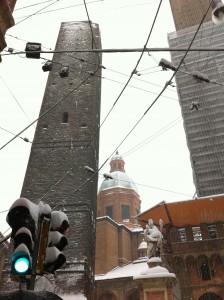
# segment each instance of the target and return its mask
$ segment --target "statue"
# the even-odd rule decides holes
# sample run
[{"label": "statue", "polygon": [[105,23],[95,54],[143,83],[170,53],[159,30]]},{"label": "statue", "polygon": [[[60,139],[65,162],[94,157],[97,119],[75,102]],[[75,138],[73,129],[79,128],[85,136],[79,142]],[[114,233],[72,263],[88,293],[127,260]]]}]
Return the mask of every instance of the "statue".
[{"label": "statue", "polygon": [[155,226],[152,219],[149,219],[145,229],[144,232],[144,236],[145,240],[147,243],[147,257],[150,258],[154,256],[160,256],[161,249],[163,236],[161,232],[163,225],[163,223],[161,219],[160,222],[160,230]]}]

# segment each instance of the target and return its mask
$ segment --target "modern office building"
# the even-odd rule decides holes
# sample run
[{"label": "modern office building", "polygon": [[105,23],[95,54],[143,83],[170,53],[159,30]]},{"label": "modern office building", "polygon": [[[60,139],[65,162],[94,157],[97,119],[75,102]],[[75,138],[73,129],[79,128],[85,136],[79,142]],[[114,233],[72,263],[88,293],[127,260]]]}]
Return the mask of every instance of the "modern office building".
[{"label": "modern office building", "polygon": [[[223,51],[198,51],[194,52],[189,52],[176,75],[177,90],[182,113],[188,148],[189,148],[195,186],[198,197],[224,193],[224,152],[223,148],[224,140],[224,104],[223,100],[224,86],[224,56]],[[177,29],[184,28],[175,32],[168,34],[168,39],[170,47],[187,49],[196,31],[201,20],[201,11],[205,11],[209,1],[171,1],[173,15]],[[212,21],[208,21],[203,23],[192,45],[193,48],[222,48],[224,41],[224,29],[223,25],[214,25]],[[171,53],[173,65],[178,66],[185,52],[175,51]],[[186,18],[185,23],[180,22]],[[212,18],[209,12],[209,18]]]}]

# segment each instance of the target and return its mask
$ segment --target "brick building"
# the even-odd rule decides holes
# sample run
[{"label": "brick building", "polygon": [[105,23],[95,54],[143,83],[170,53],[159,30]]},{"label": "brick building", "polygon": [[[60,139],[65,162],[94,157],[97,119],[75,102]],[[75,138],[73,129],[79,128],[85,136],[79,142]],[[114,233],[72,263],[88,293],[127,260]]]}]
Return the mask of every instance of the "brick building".
[{"label": "brick building", "polygon": [[[55,53],[53,57],[53,67],[49,74],[31,151],[21,195],[37,204],[40,200],[50,205],[53,210],[65,210],[70,224],[70,233],[68,237],[68,248],[64,251],[67,261],[65,268],[58,271],[55,277],[55,293],[60,294],[72,294],[84,292],[88,299],[92,299],[94,288],[95,236],[96,202],[98,177],[90,173],[85,169],[85,165],[97,170],[98,166],[99,137],[98,132],[100,121],[100,107],[101,77],[94,74],[101,75],[100,67],[101,57],[94,53],[81,53],[75,56],[66,53],[66,50],[85,48],[89,50],[92,46],[92,38],[94,38],[96,49],[101,47],[99,27],[93,23],[91,32],[89,22],[67,22],[61,24],[60,30],[55,50],[62,53]],[[65,76],[58,75],[62,68],[68,66],[70,72]],[[7,289],[7,281],[2,290]]]},{"label": "brick building", "polygon": [[224,221],[224,195],[179,202],[167,203],[163,202],[138,215],[139,222],[144,227],[148,219],[153,219],[155,224],[159,224],[159,219],[162,219],[164,224],[163,232],[164,238],[163,255],[163,259],[168,269],[176,274],[178,280],[181,293],[180,300],[220,300],[224,299]]},{"label": "brick building", "polygon": [[1,0],[0,3],[0,53],[7,45],[5,41],[5,34],[7,30],[15,24],[14,21],[12,14],[16,3],[16,0]]},{"label": "brick building", "polygon": [[120,224],[124,224],[131,227],[136,224],[136,220],[134,217],[140,212],[140,208],[141,202],[136,185],[131,178],[125,171],[124,167],[125,163],[123,159],[117,151],[110,161],[110,174],[114,179],[105,179],[102,183],[100,187],[98,192],[97,203],[97,217],[108,216],[116,222]]},{"label": "brick building", "polygon": [[[186,28],[199,24],[202,18],[205,13],[211,2],[210,0],[204,0],[200,1],[190,0],[184,1],[186,0],[169,0],[170,2],[171,10],[173,15],[176,31]],[[205,21],[211,21],[211,17],[212,7],[209,9],[209,13],[206,16]]]},{"label": "brick building", "polygon": [[0,285],[2,282],[2,275],[4,274],[2,274],[4,267],[5,261],[8,256],[9,248],[10,246],[8,241],[7,240],[3,242],[1,241],[5,239],[5,238],[2,234],[0,231],[0,242],[1,240],[0,247]]},{"label": "brick building", "polygon": [[[96,239],[96,249],[95,274],[100,276],[96,282],[96,299],[110,299],[104,297],[112,297],[111,299],[123,299],[119,293],[119,298],[115,298],[118,289],[122,295],[131,291],[138,291],[137,284],[133,282],[133,279],[128,278],[122,289],[122,285],[119,281],[115,284],[114,280],[110,284],[105,286],[105,280],[101,281],[102,277],[102,274],[106,274],[117,267],[122,268],[138,258],[138,248],[143,238],[142,233],[142,229],[137,223],[136,219],[134,218],[140,211],[141,202],[136,185],[128,174],[126,173],[124,168],[125,162],[122,157],[118,152],[111,158],[110,165],[110,171],[109,175],[113,178],[106,177],[101,184],[98,192],[97,203]],[[140,295],[136,292],[135,292],[136,296]],[[133,298],[133,300],[139,298]]]}]

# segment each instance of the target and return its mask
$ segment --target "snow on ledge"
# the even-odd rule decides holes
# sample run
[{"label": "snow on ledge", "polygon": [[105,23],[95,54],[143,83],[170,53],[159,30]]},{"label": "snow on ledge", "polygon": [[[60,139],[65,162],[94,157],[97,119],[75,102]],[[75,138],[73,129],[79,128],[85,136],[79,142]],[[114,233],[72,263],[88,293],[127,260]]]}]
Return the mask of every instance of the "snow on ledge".
[{"label": "snow on ledge", "polygon": [[87,298],[82,294],[76,294],[72,295],[58,295],[64,300],[87,300]]}]

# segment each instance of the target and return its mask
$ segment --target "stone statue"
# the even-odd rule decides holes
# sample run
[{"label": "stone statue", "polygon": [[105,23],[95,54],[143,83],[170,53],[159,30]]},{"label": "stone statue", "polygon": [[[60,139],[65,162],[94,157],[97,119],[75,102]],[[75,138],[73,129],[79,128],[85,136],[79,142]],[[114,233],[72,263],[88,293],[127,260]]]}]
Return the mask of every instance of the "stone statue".
[{"label": "stone statue", "polygon": [[147,257],[149,258],[155,256],[160,256],[161,249],[163,236],[161,232],[163,225],[163,223],[161,219],[160,222],[160,230],[155,226],[152,219],[149,219],[145,229],[144,232],[144,236],[145,240],[147,243]]}]

